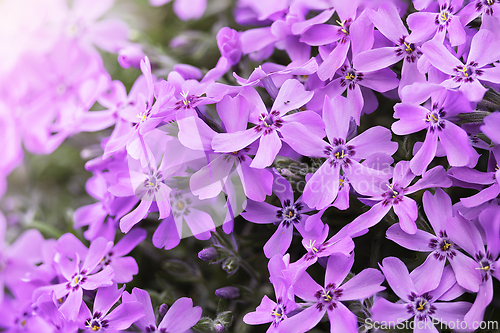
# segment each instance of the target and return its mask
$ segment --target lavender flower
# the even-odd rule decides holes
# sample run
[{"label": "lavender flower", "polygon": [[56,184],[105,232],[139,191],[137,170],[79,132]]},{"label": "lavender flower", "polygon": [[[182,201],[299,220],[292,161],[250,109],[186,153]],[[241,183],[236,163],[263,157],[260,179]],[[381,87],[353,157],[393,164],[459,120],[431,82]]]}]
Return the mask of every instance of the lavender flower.
[{"label": "lavender flower", "polygon": [[[460,296],[463,292],[461,289],[456,289],[457,284],[453,273],[450,268],[445,268],[444,272],[438,287],[433,289],[429,284],[425,283],[426,276],[410,274],[402,261],[394,257],[388,257],[383,260],[383,264],[380,266],[384,275],[393,291],[401,298],[402,302],[396,303],[392,303],[383,298],[378,298],[372,308],[372,317],[374,321],[383,321],[398,324],[414,317],[415,331],[419,331],[423,329],[433,330],[434,324],[432,319],[436,319],[444,323],[459,321],[463,321],[464,315],[470,308],[471,304],[467,302],[435,302],[439,300],[446,301]],[[419,279],[423,279],[423,282],[416,283]]]},{"label": "lavender flower", "polygon": [[295,294],[306,301],[311,302],[311,306],[280,324],[280,332],[305,332],[314,327],[320,321],[326,312],[330,321],[331,332],[358,332],[357,318],[341,301],[364,299],[371,296],[380,291],[386,288],[380,285],[384,280],[383,275],[378,270],[370,268],[364,270],[346,282],[342,283],[347,276],[354,262],[354,255],[348,256],[337,252],[329,257],[326,269],[325,282],[325,287],[322,287],[314,281],[308,273],[303,273],[293,285]]}]

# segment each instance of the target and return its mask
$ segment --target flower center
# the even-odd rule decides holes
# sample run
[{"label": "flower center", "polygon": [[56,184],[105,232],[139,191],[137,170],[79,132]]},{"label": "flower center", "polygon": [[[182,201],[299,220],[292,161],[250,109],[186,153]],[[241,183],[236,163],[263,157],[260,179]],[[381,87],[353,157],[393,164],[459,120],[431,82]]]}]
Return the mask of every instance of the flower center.
[{"label": "flower center", "polygon": [[274,317],[273,324],[276,328],[280,322],[287,318],[286,313],[286,305],[283,304],[281,298],[278,298],[276,306],[271,312],[271,317],[272,315]]},{"label": "flower center", "polygon": [[86,321],[85,326],[93,331],[100,331],[103,327],[104,329],[108,327],[108,320],[104,320],[100,317],[102,316],[101,312],[96,312],[93,316],[93,318],[88,318]]},{"label": "flower center", "polygon": [[344,140],[339,138],[334,138],[332,146],[326,146],[324,152],[329,158],[331,166],[336,166],[341,162],[345,168],[353,162],[349,159],[355,155],[354,146],[350,145],[345,145]]},{"label": "flower center", "polygon": [[431,131],[444,129],[445,125],[445,123],[443,119],[442,119],[446,114],[446,113],[442,107],[440,107],[437,103],[433,103],[432,110],[430,110],[424,119],[428,124],[429,126],[429,130]]},{"label": "flower center", "polygon": [[301,203],[296,203],[292,204],[290,200],[288,200],[288,199],[284,201],[284,206],[283,208],[278,210],[276,215],[278,219],[281,219],[284,224],[285,228],[291,225],[292,224],[299,223],[301,219],[300,211],[304,208],[303,207]]},{"label": "flower center", "polygon": [[475,68],[479,65],[475,62],[470,62],[469,64],[465,65],[459,65],[457,66],[452,70],[456,73],[454,77],[453,76],[454,81],[459,82],[470,82],[474,81],[475,78],[482,75],[484,70],[478,69]]},{"label": "flower center", "polygon": [[337,307],[336,301],[342,296],[343,290],[339,288],[336,288],[335,284],[329,283],[324,289],[316,291],[315,296],[318,300],[316,307],[321,310],[326,306],[328,310],[332,310]]},{"label": "flower center", "polygon": [[383,205],[393,204],[397,204],[398,203],[403,200],[402,199],[404,194],[404,189],[400,187],[400,186],[396,184],[392,184],[392,185],[387,183],[386,185],[388,189],[382,196],[384,197]]},{"label": "flower center", "polygon": [[488,280],[490,275],[494,274],[495,270],[495,262],[491,253],[487,252],[485,256],[482,252],[480,252],[476,254],[476,260],[480,266],[475,268],[476,270],[480,270],[481,272],[482,282],[484,282]]},{"label": "flower center", "polygon": [[441,24],[444,24],[448,22],[446,21],[448,21],[450,17],[450,13],[446,10],[443,11],[442,10],[439,16],[439,20]]},{"label": "flower center", "polygon": [[415,51],[415,47],[413,43],[410,43],[404,42],[405,49],[406,53],[411,54]]},{"label": "flower center", "polygon": [[255,127],[255,131],[259,132],[264,131],[264,135],[270,134],[274,129],[282,127],[283,123],[283,121],[280,116],[280,112],[275,110],[268,114],[262,113],[259,118],[259,125]]},{"label": "flower center", "polygon": [[429,243],[429,247],[434,250],[433,254],[435,258],[441,261],[448,257],[448,258],[452,259],[456,255],[455,246],[453,242],[449,239],[445,231],[440,230],[439,233],[439,237],[431,239]]},{"label": "flower center", "polygon": [[79,273],[74,274],[68,282],[66,286],[66,289],[70,289],[74,291],[78,289],[80,285],[86,281],[86,270],[83,270]]},{"label": "flower center", "polygon": [[436,307],[431,303],[432,296],[426,293],[422,295],[418,296],[414,293],[408,296],[410,302],[407,306],[407,312],[414,314],[419,321],[423,321],[429,316],[435,313]]},{"label": "flower center", "polygon": [[192,201],[188,198],[179,193],[174,194],[176,195],[171,195],[170,198],[172,210],[174,217],[177,217],[190,214],[190,210],[189,207]]},{"label": "flower center", "polygon": [[399,40],[397,44],[396,54],[403,57],[407,62],[412,63],[416,62],[418,59],[422,54],[422,52],[415,47],[415,44],[407,42],[405,40],[407,36],[402,36]]},{"label": "flower center", "polygon": [[102,267],[107,266],[111,263],[111,258],[113,254],[114,253],[110,251],[110,252],[105,255],[102,259],[100,263],[100,264]]}]

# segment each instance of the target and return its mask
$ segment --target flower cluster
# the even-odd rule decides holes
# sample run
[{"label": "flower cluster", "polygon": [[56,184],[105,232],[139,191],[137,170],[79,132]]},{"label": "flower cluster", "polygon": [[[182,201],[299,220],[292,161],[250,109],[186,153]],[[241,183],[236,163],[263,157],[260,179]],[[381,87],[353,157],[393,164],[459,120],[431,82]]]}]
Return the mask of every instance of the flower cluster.
[{"label": "flower cluster", "polygon": [[[240,266],[258,281],[258,274],[242,257],[237,238],[243,225],[272,224],[277,228],[258,254],[268,259],[268,274],[275,296],[264,295],[256,309],[245,314],[241,321],[250,325],[270,323],[268,332],[306,332],[328,319],[331,332],[358,332],[364,320],[397,324],[411,319],[417,327],[438,321],[449,327],[456,321],[465,323],[464,331],[473,331],[494,297],[494,279],[500,280],[500,112],[500,105],[487,100],[489,95],[500,96],[500,2],[487,0],[413,0],[412,11],[404,0],[378,1],[237,1],[233,17],[242,26],[258,26],[239,31],[224,26],[216,35],[220,57],[215,67],[206,70],[180,63],[165,75],[157,75],[158,64],[143,53],[141,45],[130,41],[127,25],[119,18],[100,18],[112,7],[112,0],[50,1],[40,6],[29,25],[29,40],[6,58],[13,64],[0,66],[0,115],[5,155],[0,163],[0,193],[5,193],[7,175],[23,160],[22,144],[30,153],[49,154],[71,135],[108,129],[95,156],[84,165],[92,175],[85,188],[96,201],[74,210],[74,229],[86,228],[82,234],[88,247],[71,232],[55,239],[45,239],[36,229],[27,230],[12,244],[5,243],[7,220],[0,214],[0,328],[9,331],[58,332],[101,331],[184,332],[189,329],[224,330],[231,324],[230,313],[218,311],[217,319],[201,318],[202,309],[185,296],[173,301],[168,313],[164,305],[155,313],[147,290],[124,290],[141,266],[129,253],[147,238],[146,221],[152,244],[158,249],[173,250],[189,235],[212,244],[198,255],[203,260],[221,264],[231,277]],[[355,253],[375,228],[403,248],[428,254],[423,262],[409,265],[394,255],[357,265]],[[129,91],[106,71],[99,50],[117,54],[121,67],[137,67],[142,72]],[[181,20],[198,19],[205,13],[206,1],[176,0],[172,7]],[[240,289],[230,286],[216,290],[217,297],[227,300],[240,297]],[[374,114],[388,112],[393,123],[371,126]],[[329,222],[349,210],[355,217],[340,227]],[[32,1],[7,1],[0,5],[13,11]],[[454,205],[449,194],[456,188],[468,189]],[[324,274],[324,282],[313,279],[318,270]],[[170,1],[150,0],[153,7]],[[305,168],[294,167],[299,160]]]}]

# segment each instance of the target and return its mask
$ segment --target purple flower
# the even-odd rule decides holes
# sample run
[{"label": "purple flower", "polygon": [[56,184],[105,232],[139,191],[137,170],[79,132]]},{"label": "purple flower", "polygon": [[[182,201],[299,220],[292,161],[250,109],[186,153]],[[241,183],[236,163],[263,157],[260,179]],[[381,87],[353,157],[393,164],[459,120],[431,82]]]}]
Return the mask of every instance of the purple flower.
[{"label": "purple flower", "polygon": [[[89,247],[88,252],[82,265],[80,267],[80,257],[78,252],[72,252],[76,249],[66,249],[66,251],[75,253],[73,260],[69,260],[66,256],[59,256],[57,264],[62,274],[64,282],[58,284],[41,287],[36,290],[33,295],[33,300],[35,301],[42,295],[54,291],[56,299],[60,299],[66,296],[68,296],[60,308],[60,310],[67,320],[75,321],[82,302],[83,290],[94,290],[103,286],[111,286],[114,275],[112,268],[108,266],[96,273],[95,270],[113,244],[104,238],[100,237],[93,241]],[[61,246],[66,244],[61,242]]]},{"label": "purple flower", "polygon": [[[228,191],[227,182],[231,182],[232,175],[235,168],[242,183],[244,192],[248,198],[258,201],[264,201],[266,196],[272,194],[272,175],[270,170],[251,168],[252,160],[249,156],[257,151],[254,144],[241,150],[218,154],[208,165],[202,167],[192,175],[189,182],[191,192],[202,200],[215,197],[223,190]],[[235,97],[225,96],[217,105],[217,110],[222,121],[222,125],[228,133],[236,133],[246,130],[250,109],[246,98],[240,94]],[[202,149],[207,153],[212,151],[211,146],[212,138],[217,134],[198,118],[190,117],[179,120],[179,138],[183,144],[195,148],[196,144],[201,142],[200,150]],[[233,113],[237,109],[237,114]]]},{"label": "purple flower", "polygon": [[495,83],[500,83],[500,67],[491,67],[488,65],[500,59],[500,43],[496,37],[488,30],[481,30],[476,33],[472,39],[469,53],[465,64],[458,59],[441,43],[435,40],[427,42],[422,46],[422,50],[432,65],[442,72],[447,74],[451,77],[440,84],[447,88],[460,90],[472,102],[480,101],[487,89],[479,81],[485,81]]},{"label": "purple flower", "polygon": [[446,261],[449,261],[453,269],[457,268],[456,274],[458,284],[467,289],[475,289],[471,284],[472,280],[462,273],[461,265],[465,261],[471,261],[463,253],[458,250],[459,246],[452,241],[448,234],[450,229],[456,228],[456,225],[449,219],[453,216],[451,199],[442,189],[438,188],[433,196],[428,190],[423,194],[423,206],[427,217],[434,231],[435,235],[429,233],[422,230],[417,230],[415,234],[411,235],[404,232],[398,224],[393,225],[386,231],[387,238],[392,240],[402,246],[414,251],[430,252],[424,264],[416,268],[412,274],[417,275],[425,276],[425,279],[414,280],[415,284],[420,283],[424,283],[432,289],[436,288],[440,282],[443,271]]},{"label": "purple flower", "polygon": [[[400,119],[392,125],[393,133],[400,135],[405,135],[427,129],[427,135],[422,146],[409,163],[413,173],[420,175],[426,170],[436,154],[438,141],[439,139],[446,153],[447,159],[451,166],[475,166],[479,157],[476,151],[472,148],[467,132],[449,120],[459,113],[471,112],[470,104],[461,92],[450,91],[442,88],[438,84],[422,83],[417,83],[405,88],[402,93],[403,97],[403,103],[396,104],[394,108],[394,118]],[[407,100],[419,102],[424,101],[430,97],[430,108],[404,102],[407,96]]]},{"label": "purple flower", "polygon": [[276,302],[272,301],[267,295],[264,296],[260,304],[256,309],[256,311],[248,313],[244,316],[243,320],[246,324],[253,325],[262,324],[272,322],[271,326],[267,330],[268,333],[281,331],[280,326],[282,323],[287,321],[288,316],[297,306],[294,300],[290,282],[285,279],[283,273],[288,267],[289,255],[282,256],[280,255],[276,255],[269,260],[268,267],[270,274],[270,281],[274,288],[276,298]]},{"label": "purple flower", "polygon": [[425,75],[420,73],[417,67],[417,60],[421,57],[422,53],[417,45],[406,40],[409,34],[402,21],[395,5],[391,3],[384,2],[379,8],[377,12],[370,9],[367,10],[369,16],[373,23],[384,36],[396,45],[393,47],[383,47],[361,52],[355,59],[356,65],[356,69],[360,71],[373,71],[391,66],[401,60],[403,61],[399,91],[404,87],[415,82],[420,82],[425,80]]},{"label": "purple flower", "polygon": [[461,281],[467,281],[468,284],[466,288],[478,294],[472,307],[465,317],[465,319],[471,326],[474,321],[480,321],[483,317],[485,308],[491,301],[493,297],[493,284],[492,277],[499,279],[500,275],[500,257],[500,243],[498,235],[500,230],[500,209],[496,204],[485,209],[480,213],[479,218],[480,225],[484,230],[486,237],[486,248],[480,231],[476,225],[458,214],[453,217],[451,221],[455,227],[449,230],[449,235],[452,241],[474,258],[465,257],[468,259],[456,264],[453,267],[458,279],[460,274]]},{"label": "purple flower", "polygon": [[364,270],[343,284],[342,284],[352,267],[354,260],[354,255],[348,256],[341,253],[335,253],[329,257],[326,269],[325,282],[325,286],[321,287],[308,273],[303,273],[293,285],[293,290],[296,295],[306,301],[313,304],[306,309],[280,324],[280,332],[294,332],[299,333],[308,331],[316,325],[327,312],[331,327],[331,332],[358,332],[357,317],[341,301],[365,299],[386,288],[380,285],[384,280],[383,275],[377,269],[369,268]]},{"label": "purple flower", "polygon": [[340,0],[334,0],[334,7],[340,19],[338,26],[326,25],[318,25],[311,28],[301,37],[301,41],[313,45],[320,45],[335,42],[338,43],[329,54],[323,56],[324,62],[318,67],[318,77],[324,81],[332,79],[338,68],[344,64],[352,42],[353,57],[361,50],[369,49],[373,44],[373,25],[369,24],[369,19],[364,15],[357,16],[356,14],[359,3],[358,1],[347,2]]},{"label": "purple flower", "polygon": [[[378,298],[372,308],[372,319],[379,322],[383,321],[393,323],[394,326],[407,320],[414,317],[415,327],[414,332],[418,332],[425,329],[434,331],[434,324],[432,320],[435,319],[446,324],[449,322],[462,321],[466,312],[470,309],[471,304],[467,302],[435,302],[439,300],[447,301],[455,298],[459,296],[463,293],[463,289],[457,288],[457,284],[452,270],[448,267],[445,268],[443,275],[437,288],[433,288],[425,281],[426,275],[409,274],[407,269],[403,262],[397,258],[393,257],[388,257],[383,260],[383,265],[379,265],[386,279],[390,286],[402,302],[392,303],[383,298]],[[421,282],[418,280],[425,280]]]},{"label": "purple flower", "polygon": [[[288,123],[296,123],[300,122],[309,125],[310,130],[316,133],[322,133],[323,125],[319,116],[315,113],[311,111],[304,111],[295,113],[290,115],[285,115],[290,111],[298,108],[305,104],[311,99],[313,92],[308,92],[298,80],[290,79],[283,84],[269,113],[257,93],[249,103],[255,107],[250,112],[250,122],[258,125],[248,130],[231,133],[221,133],[215,136],[212,142],[212,148],[217,152],[228,152],[239,151],[260,138],[259,147],[255,156],[250,166],[257,168],[264,168],[272,164],[282,145],[281,140],[278,134],[283,126]],[[283,134],[285,140],[287,134]]]},{"label": "purple flower", "polygon": [[369,158],[372,154],[381,153],[392,155],[397,149],[397,143],[391,141],[391,131],[380,126],[373,127],[364,132],[351,140],[347,140],[350,118],[348,111],[347,100],[340,95],[331,100],[325,96],[323,118],[326,125],[326,132],[329,142],[325,142],[319,137],[311,133],[309,129],[299,123],[288,124],[283,127],[282,132],[284,136],[283,140],[299,153],[306,156],[326,158],[325,162],[308,181],[304,189],[303,198],[304,202],[310,207],[321,209],[331,204],[337,196],[340,184],[340,174],[341,168],[355,190],[360,193],[367,193],[374,182],[387,177],[383,172],[363,165],[359,161]]},{"label": "purple flower", "polygon": [[144,317],[136,322],[135,323],[142,332],[153,332],[157,331],[162,332],[176,332],[183,333],[196,324],[201,317],[202,310],[199,306],[193,307],[193,303],[190,298],[182,297],[175,301],[164,316],[159,325],[156,324],[154,312],[149,294],[144,290],[138,288],[134,288],[131,294],[124,292],[122,299],[125,304],[140,302],[142,310],[138,313],[144,314]]},{"label": "purple flower", "polygon": [[321,221],[321,217],[326,209],[323,209],[318,213],[311,216],[307,219],[305,225],[298,228],[303,237],[302,244],[307,251],[307,253],[294,263],[291,263],[288,269],[283,273],[292,284],[311,266],[321,258],[325,258],[336,253],[340,253],[349,256],[354,249],[354,243],[350,235],[347,234],[348,229],[348,225],[344,227],[337,233],[327,240],[329,230],[329,226]]},{"label": "purple flower", "polygon": [[110,266],[113,270],[114,274],[113,280],[118,283],[123,283],[132,281],[134,275],[138,274],[138,266],[135,259],[130,256],[124,256],[127,254],[146,238],[146,233],[145,229],[135,228],[128,233],[114,245],[102,259],[100,263],[103,270],[106,266]]},{"label": "purple flower", "polygon": [[412,43],[424,42],[432,38],[442,43],[444,40],[447,32],[448,32],[451,46],[455,46],[463,44],[466,40],[466,35],[461,21],[459,16],[455,14],[462,8],[463,0],[440,0],[439,5],[438,12],[419,12],[410,14],[407,19],[408,26],[412,30],[412,34],[406,40]]},{"label": "purple flower", "polygon": [[451,186],[451,182],[442,166],[437,166],[423,174],[422,179],[418,180],[414,185],[410,185],[415,176],[410,169],[410,162],[406,161],[401,161],[396,164],[391,184],[385,183],[386,188],[379,188],[372,198],[363,198],[362,202],[374,204],[369,211],[360,215],[351,222],[349,232],[351,234],[357,233],[378,223],[389,211],[393,207],[396,214],[399,218],[400,226],[403,231],[410,234],[414,234],[418,231],[415,222],[418,216],[418,209],[415,201],[406,196],[419,190],[431,187],[447,187]]},{"label": "purple flower", "polygon": [[108,287],[100,287],[97,291],[94,301],[93,311],[91,312],[85,303],[80,309],[79,318],[78,322],[81,329],[89,332],[104,331],[109,331],[114,332],[124,330],[128,328],[135,322],[144,316],[143,310],[143,306],[140,302],[134,301],[124,302],[119,305],[110,312],[111,307],[119,300],[122,295],[125,285],[118,290],[116,283]]},{"label": "purple flower", "polygon": [[304,224],[306,215],[304,214],[310,211],[310,208],[306,206],[300,198],[295,201],[292,188],[289,182],[284,178],[275,172],[273,187],[273,191],[278,197],[281,203],[281,207],[276,207],[264,202],[257,202],[252,200],[248,200],[245,209],[246,211],[240,214],[247,220],[256,223],[273,223],[278,224],[277,230],[264,246],[264,252],[267,258],[271,258],[278,254],[282,256],[286,253],[292,241],[293,231],[295,225],[296,229],[298,224]]},{"label": "purple flower", "polygon": [[226,27],[224,27],[219,30],[216,37],[217,39],[217,44],[221,53],[221,56],[227,58],[229,65],[233,66],[239,62],[242,54],[240,42],[239,34],[236,30]]},{"label": "purple flower", "polygon": [[185,193],[177,191],[171,194],[170,199],[172,207],[172,213],[165,219],[161,221],[152,238],[153,244],[158,248],[172,249],[179,244],[181,237],[185,237],[187,233],[183,223],[186,223],[191,233],[196,239],[207,240],[212,236],[210,232],[215,230],[215,225],[211,215],[201,209],[205,206],[216,206],[216,198],[204,200],[200,200],[189,192]]}]

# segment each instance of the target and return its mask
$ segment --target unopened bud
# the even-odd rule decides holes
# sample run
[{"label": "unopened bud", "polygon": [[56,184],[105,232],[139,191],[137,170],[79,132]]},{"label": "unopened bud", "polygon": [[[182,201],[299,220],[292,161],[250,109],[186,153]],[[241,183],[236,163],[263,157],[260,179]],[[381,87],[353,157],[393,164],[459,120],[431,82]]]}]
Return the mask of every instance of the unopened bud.
[{"label": "unopened bud", "polygon": [[213,247],[209,247],[202,250],[198,253],[198,256],[201,260],[206,261],[212,261],[216,260],[218,256],[217,252]]},{"label": "unopened bud", "polygon": [[161,304],[158,311],[160,318],[163,318],[167,312],[168,311],[168,307],[165,303]]},{"label": "unopened bud", "polygon": [[231,286],[227,286],[227,287],[220,288],[215,291],[215,295],[220,298],[225,299],[232,299],[236,298],[240,296],[240,293],[239,288]]}]

